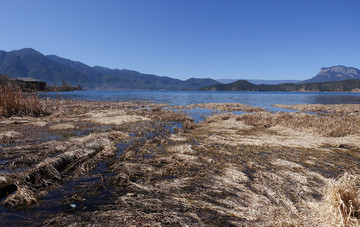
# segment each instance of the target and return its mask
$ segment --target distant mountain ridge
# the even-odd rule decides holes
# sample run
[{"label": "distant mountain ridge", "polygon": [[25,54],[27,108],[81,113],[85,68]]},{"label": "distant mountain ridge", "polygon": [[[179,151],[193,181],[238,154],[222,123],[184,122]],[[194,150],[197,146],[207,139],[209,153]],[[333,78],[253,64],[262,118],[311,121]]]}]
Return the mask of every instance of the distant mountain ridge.
[{"label": "distant mountain ridge", "polygon": [[348,67],[340,65],[336,65],[338,66],[325,67],[321,68],[319,73],[314,77],[310,79],[302,81],[301,83],[326,82],[329,81],[339,81],[349,79],[360,79],[360,70],[356,68],[352,67]]},{"label": "distant mountain ridge", "polygon": [[0,51],[0,73],[5,74],[9,76],[14,78],[21,77],[30,77],[34,78],[48,82],[58,81],[60,84],[62,80],[65,80],[72,84],[83,83],[91,79],[85,75],[72,68],[56,63],[46,57],[39,52],[29,48],[24,49],[18,50],[8,52]]},{"label": "distant mountain ridge", "polygon": [[[298,80],[270,80],[252,79],[242,79],[257,85],[264,84],[274,85],[278,84],[289,83],[296,83],[300,81]],[[226,84],[232,83],[238,81],[238,79],[217,79],[217,81],[221,83]]]},{"label": "distant mountain ridge", "polygon": [[[60,85],[64,79],[68,84],[73,85],[81,84],[83,87],[91,89],[133,89],[156,90],[194,90],[219,84],[219,89],[228,89],[227,84],[222,84],[218,81],[211,79],[204,79],[192,78],[185,81],[168,77],[142,73],[136,71],[124,69],[114,69],[98,66],[91,67],[81,62],[63,58],[55,55],[45,55],[31,48],[26,48],[7,52],[0,49],[0,74],[5,74],[13,78],[24,77],[32,77],[46,82],[50,84],[56,83]],[[308,80],[297,82],[300,84],[319,82],[336,81],[340,81],[350,79],[360,79],[360,70],[353,67],[348,67],[339,65],[335,66],[321,68],[320,72],[314,77]],[[271,84],[281,85],[276,88],[284,89],[283,81],[271,80],[250,80],[250,85],[243,81],[228,84],[232,86],[236,84],[243,86],[248,86],[257,85],[257,89],[261,85],[265,86]],[[286,82],[296,82],[291,80]]]},{"label": "distant mountain ridge", "polygon": [[[297,80],[268,80],[246,79],[242,79],[240,80],[245,80],[253,84],[258,85],[263,84],[270,85],[274,85],[288,83],[310,83],[319,82],[338,81],[350,79],[360,79],[360,70],[356,68],[352,67],[348,67],[340,65],[336,65],[338,66],[325,67],[321,68],[319,73],[315,76],[309,79],[301,81]],[[218,79],[219,82],[225,84],[229,84],[238,81],[237,79]]]},{"label": "distant mountain ridge", "polygon": [[230,84],[221,84],[205,87],[198,90],[205,91],[272,91],[295,92],[360,92],[360,79],[347,79],[349,80],[335,81],[324,82],[306,83],[289,83],[274,85],[264,85],[266,84],[256,85],[251,83],[245,80],[240,80]]},{"label": "distant mountain ridge", "polygon": [[29,48],[22,49],[8,52],[0,50],[0,74],[5,74],[13,78],[22,77],[32,77],[52,84],[56,82],[59,86],[64,79],[68,83],[74,85],[80,84],[84,87],[94,89],[134,89],[157,90],[195,90],[202,87],[218,84],[218,81],[210,79],[202,79],[192,78],[185,81],[168,77],[162,77],[150,74],[146,74],[131,70],[111,69],[99,66],[91,67],[83,63],[59,57],[55,55],[50,55],[46,56],[36,50]]}]

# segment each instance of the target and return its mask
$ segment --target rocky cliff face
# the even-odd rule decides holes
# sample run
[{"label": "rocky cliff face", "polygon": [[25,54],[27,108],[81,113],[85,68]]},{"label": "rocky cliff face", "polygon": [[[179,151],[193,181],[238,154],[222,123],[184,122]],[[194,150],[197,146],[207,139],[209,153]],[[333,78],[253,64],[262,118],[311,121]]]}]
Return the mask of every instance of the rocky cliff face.
[{"label": "rocky cliff face", "polygon": [[321,68],[320,72],[314,77],[310,79],[301,82],[304,83],[320,82],[335,81],[339,81],[349,79],[360,79],[360,70],[352,67],[348,67],[339,65],[338,66],[334,66]]}]

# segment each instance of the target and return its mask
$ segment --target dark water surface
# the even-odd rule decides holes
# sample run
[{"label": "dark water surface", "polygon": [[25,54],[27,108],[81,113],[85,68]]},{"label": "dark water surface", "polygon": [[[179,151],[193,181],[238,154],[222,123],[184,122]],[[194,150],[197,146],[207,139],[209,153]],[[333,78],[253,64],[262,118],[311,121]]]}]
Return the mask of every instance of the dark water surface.
[{"label": "dark water surface", "polygon": [[270,111],[276,111],[280,109],[270,106],[274,104],[360,104],[360,93],[333,93],[311,92],[302,93],[298,92],[212,92],[190,91],[140,91],[96,90],[87,90],[85,91],[63,92],[42,93],[41,96],[44,97],[57,98],[61,97],[67,99],[87,100],[110,101],[149,101],[157,103],[166,103],[170,105],[185,105],[201,103],[208,103],[212,102],[217,103],[225,103],[229,102],[234,103],[241,103],[264,108]]}]

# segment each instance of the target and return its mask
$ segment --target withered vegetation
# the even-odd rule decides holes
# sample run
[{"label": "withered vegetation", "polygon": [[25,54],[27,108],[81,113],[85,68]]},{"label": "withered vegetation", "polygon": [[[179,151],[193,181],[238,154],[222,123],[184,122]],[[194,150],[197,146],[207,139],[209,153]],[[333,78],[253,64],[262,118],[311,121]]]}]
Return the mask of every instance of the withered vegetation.
[{"label": "withered vegetation", "polygon": [[186,109],[201,108],[205,108],[210,110],[227,111],[231,112],[232,111],[238,111],[251,112],[255,112],[264,111],[264,109],[263,108],[255,107],[239,103],[202,103],[198,104],[192,104],[185,107]]},{"label": "withered vegetation", "polygon": [[346,114],[359,114],[360,112],[360,105],[358,104],[334,104],[330,105],[320,104],[304,104],[288,105],[284,105],[277,104],[273,105],[273,106],[281,108],[291,109],[306,112],[304,111],[311,112],[316,112]]},{"label": "withered vegetation", "polygon": [[[0,120],[3,131],[0,138],[0,192],[1,198],[0,225],[11,225],[80,226],[84,225],[107,226],[358,226],[360,221],[360,182],[359,175],[360,152],[357,112],[342,115],[318,115],[302,113],[275,113],[257,112],[248,108],[251,113],[238,115],[226,113],[210,116],[200,123],[195,123],[185,112],[174,111],[166,105],[143,102],[91,102],[58,100],[52,111],[53,115],[40,117],[12,117]],[[14,215],[29,208],[27,217],[14,219]],[[340,131],[341,124],[346,129]]]},{"label": "withered vegetation", "polygon": [[23,93],[19,87],[12,85],[0,85],[0,116],[6,117],[15,116],[32,116],[36,117],[48,114],[48,111],[42,102],[36,94],[27,94]]},{"label": "withered vegetation", "polygon": [[360,226],[360,190],[359,186],[360,182],[360,178],[359,175],[352,175],[346,172],[342,177],[336,180],[332,180],[327,186],[324,190],[324,201],[320,204],[321,216],[321,223],[333,226]]},{"label": "withered vegetation", "polygon": [[293,129],[301,129],[310,130],[325,136],[332,137],[341,137],[349,135],[359,134],[360,130],[359,124],[360,122],[360,115],[345,115],[341,116],[331,115],[317,116],[312,114],[292,112],[283,112],[275,113],[263,112],[259,112],[254,114],[244,114],[238,117],[237,119],[249,125],[255,126],[259,126],[267,128],[278,125]]}]

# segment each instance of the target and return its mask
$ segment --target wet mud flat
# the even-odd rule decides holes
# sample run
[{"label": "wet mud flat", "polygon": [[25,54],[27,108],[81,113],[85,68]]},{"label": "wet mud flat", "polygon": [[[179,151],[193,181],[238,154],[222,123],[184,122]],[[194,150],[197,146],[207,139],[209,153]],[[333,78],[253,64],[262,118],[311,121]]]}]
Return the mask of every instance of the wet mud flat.
[{"label": "wet mud flat", "polygon": [[[311,114],[301,112],[283,113],[268,113],[259,108],[236,104],[205,104],[194,106],[173,108],[164,104],[155,104],[147,102],[101,102],[61,101],[51,115],[37,118],[24,117],[0,118],[0,226],[55,226],[64,225],[81,226],[86,225],[107,226],[279,226],[358,225],[360,216],[359,177],[360,149],[359,114],[356,105],[347,106],[347,111],[335,105],[315,106],[282,106],[319,113]],[[206,108],[219,111],[201,121],[194,121],[184,110],[192,108]],[[234,114],[230,111],[242,111],[248,113]]]}]

